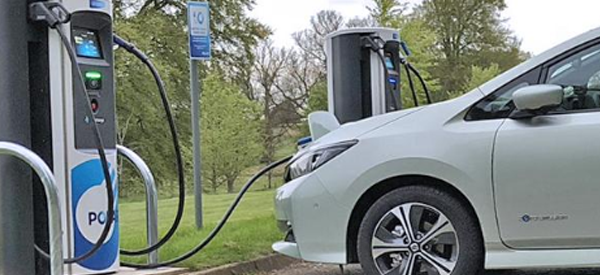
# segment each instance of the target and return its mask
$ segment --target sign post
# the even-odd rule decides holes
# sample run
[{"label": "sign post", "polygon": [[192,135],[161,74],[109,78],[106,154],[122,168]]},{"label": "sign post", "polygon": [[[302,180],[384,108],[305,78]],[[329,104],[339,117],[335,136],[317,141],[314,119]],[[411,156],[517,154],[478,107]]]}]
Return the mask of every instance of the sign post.
[{"label": "sign post", "polygon": [[210,61],[211,57],[210,17],[210,8],[208,2],[188,2],[188,25],[190,48],[190,75],[191,107],[193,135],[194,175],[194,186],[196,217],[196,225],[198,229],[203,228],[203,194],[201,165],[201,130],[200,111],[201,83],[198,68],[200,61]]}]

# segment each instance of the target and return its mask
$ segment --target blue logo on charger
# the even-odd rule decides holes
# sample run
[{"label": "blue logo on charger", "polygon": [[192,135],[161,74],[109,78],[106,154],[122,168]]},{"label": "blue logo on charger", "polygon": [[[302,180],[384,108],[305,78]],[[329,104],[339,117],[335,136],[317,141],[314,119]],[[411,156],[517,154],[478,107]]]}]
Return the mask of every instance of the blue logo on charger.
[{"label": "blue logo on charger", "polygon": [[[110,167],[112,179],[112,183],[107,183],[105,180],[100,160],[94,159],[81,164],[73,169],[71,173],[72,183],[72,211],[74,250],[75,256],[80,256],[90,250],[94,246],[96,241],[104,229],[104,226],[108,220],[106,200],[106,184],[112,184],[115,192],[115,198],[118,198],[118,187],[116,183],[116,172],[114,168]],[[119,257],[119,226],[117,202],[115,200],[115,209],[114,223],[107,240],[97,253],[92,257],[79,263],[79,265],[87,269],[97,271],[107,271],[118,262]]]},{"label": "blue logo on charger", "polygon": [[106,7],[106,2],[103,0],[90,0],[90,7],[93,8],[98,9],[102,9]]},{"label": "blue logo on charger", "polygon": [[88,225],[90,226],[94,224],[95,223],[99,223],[97,224],[103,225],[106,223],[107,219],[106,213],[103,211],[102,211],[98,213],[94,212],[89,212],[88,215]]}]

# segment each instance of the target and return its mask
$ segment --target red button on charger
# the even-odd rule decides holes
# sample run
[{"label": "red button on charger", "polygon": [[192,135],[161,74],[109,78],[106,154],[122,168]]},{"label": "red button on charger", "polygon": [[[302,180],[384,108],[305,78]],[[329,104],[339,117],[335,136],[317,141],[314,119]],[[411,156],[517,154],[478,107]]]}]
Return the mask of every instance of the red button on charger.
[{"label": "red button on charger", "polygon": [[99,105],[97,100],[95,99],[94,98],[91,102],[91,107],[93,112],[96,113],[99,109]]}]

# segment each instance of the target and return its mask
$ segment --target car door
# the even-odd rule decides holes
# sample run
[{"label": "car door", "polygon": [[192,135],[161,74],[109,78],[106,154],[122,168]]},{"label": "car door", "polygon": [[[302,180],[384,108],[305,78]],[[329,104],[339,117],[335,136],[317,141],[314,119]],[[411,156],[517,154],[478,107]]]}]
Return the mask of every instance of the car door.
[{"label": "car door", "polygon": [[510,247],[520,249],[579,248],[600,247],[600,143],[600,46],[594,45],[565,55],[549,63],[542,69],[541,82],[562,85],[565,92],[563,104],[546,115],[524,119],[507,119],[497,132],[493,157],[493,178],[498,219],[502,240]]}]

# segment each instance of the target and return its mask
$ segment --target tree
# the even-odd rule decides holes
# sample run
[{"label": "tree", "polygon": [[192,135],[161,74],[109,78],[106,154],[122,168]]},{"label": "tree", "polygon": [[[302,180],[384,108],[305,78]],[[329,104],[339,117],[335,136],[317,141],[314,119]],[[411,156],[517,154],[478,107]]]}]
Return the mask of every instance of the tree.
[{"label": "tree", "polygon": [[243,169],[255,163],[260,154],[260,106],[246,98],[235,84],[228,82],[223,76],[212,74],[205,80],[202,104],[202,122],[203,172],[212,192],[216,193],[219,187],[226,185],[228,194],[235,192],[235,182]]},{"label": "tree", "polygon": [[325,39],[327,35],[341,29],[344,25],[344,18],[338,11],[324,10],[317,13],[317,15],[312,17],[311,22],[311,28],[292,34],[296,43],[296,46],[316,60],[320,62],[322,68],[326,72],[326,66]]},{"label": "tree", "polygon": [[477,66],[472,66],[471,71],[471,77],[467,85],[462,89],[465,91],[470,91],[484,84],[497,76],[502,72],[498,64],[492,64],[490,67],[484,68]]},{"label": "tree", "polygon": [[369,17],[365,18],[356,17],[347,21],[345,25],[348,28],[352,28],[371,27],[375,27],[378,25],[376,21]]},{"label": "tree", "polygon": [[[254,68],[254,90],[255,98],[261,101],[262,107],[263,127],[262,131],[263,149],[263,162],[270,163],[275,161],[275,157],[276,147],[281,137],[287,133],[286,129],[276,122],[276,118],[282,109],[280,107],[285,101],[277,89],[281,76],[284,72],[289,58],[289,52],[285,49],[279,49],[274,46],[272,41],[266,40],[258,46],[255,54],[257,58]],[[268,188],[272,188],[272,173],[268,173]]]},{"label": "tree", "polygon": [[[148,163],[154,173],[161,191],[166,195],[171,195],[177,179],[171,138],[163,109],[155,82],[145,65],[131,55],[119,49],[116,54],[117,106],[119,143],[131,148],[141,155]],[[187,46],[187,37],[183,30],[185,26],[185,22],[173,22],[170,17],[161,12],[151,11],[144,14],[125,19],[117,20],[116,32],[136,44],[139,48],[144,50],[153,61],[163,77],[180,135],[181,142],[186,159],[191,158],[190,150],[184,150],[191,147],[190,112],[188,71]],[[122,178],[126,187],[131,174],[126,174]],[[139,186],[139,183],[132,183],[131,186]],[[123,188],[125,194],[129,188]],[[153,28],[147,28],[147,26],[152,24]]]},{"label": "tree", "polygon": [[[227,72],[226,76],[235,79],[241,73],[237,70],[242,67],[237,65],[244,64],[253,58],[252,54],[254,48],[260,40],[264,39],[271,34],[271,30],[257,20],[248,16],[247,12],[252,9],[255,4],[255,0],[219,0],[209,2],[211,6],[211,31],[214,59],[212,65],[220,68]],[[115,10],[119,12],[118,17],[126,19],[136,17],[148,13],[153,14],[160,13],[171,18],[171,23],[184,26],[175,32],[185,33],[187,18],[186,0],[146,0],[142,1],[130,0],[119,0],[115,6]],[[150,25],[142,25],[146,28]],[[187,43],[183,44],[187,48]]]},{"label": "tree", "polygon": [[308,114],[318,111],[328,111],[328,87],[326,81],[321,81],[312,89],[310,95],[308,103]]},{"label": "tree", "polygon": [[[375,22],[369,18],[356,18],[352,19],[347,22],[339,12],[329,10],[325,10],[317,13],[311,20],[311,28],[298,32],[293,35],[296,45],[299,50],[293,53],[288,69],[292,81],[286,81],[291,87],[287,90],[295,91],[296,97],[303,99],[298,106],[300,112],[304,118],[312,112],[320,110],[327,110],[327,59],[325,49],[325,40],[326,36],[345,27],[349,28],[356,27],[361,27],[374,26]],[[305,124],[300,127],[303,134],[308,132]]]},{"label": "tree", "polygon": [[[309,93],[308,101],[305,113],[305,117],[314,112],[321,111],[328,111],[328,87],[326,79],[325,79],[317,83],[316,83]],[[300,133],[302,137],[310,136],[310,131],[309,126],[307,122],[301,124],[300,129]]]},{"label": "tree", "polygon": [[326,75],[321,66],[320,62],[311,57],[311,54],[303,51],[290,51],[289,53],[284,72],[280,77],[280,81],[276,82],[276,86],[281,95],[294,107],[298,116],[304,117],[309,114],[306,113],[309,106],[309,99],[312,92],[316,89],[318,85],[326,80]]},{"label": "tree", "polygon": [[[163,76],[180,135],[184,156],[188,161],[192,155],[190,114],[188,42],[186,4],[181,0],[149,0],[145,1],[129,0],[118,0],[114,2],[115,14],[115,31],[144,50],[154,62]],[[159,187],[170,187],[176,180],[170,137],[154,81],[144,65],[128,54],[117,50],[116,59],[116,76],[118,84],[117,102],[119,129],[119,141],[142,155],[154,171]],[[254,63],[253,51],[258,41],[269,35],[271,30],[246,14],[254,4],[254,0],[220,0],[211,2],[211,24],[214,53],[213,61],[202,66],[203,76],[209,71],[220,71],[224,77],[241,88],[250,98],[251,90],[250,76]],[[186,163],[187,179],[191,183],[191,162]],[[122,178],[126,184],[133,174],[126,174]],[[161,192],[175,188],[160,188]],[[173,195],[169,191],[164,195]],[[132,182],[127,187],[137,184]]]},{"label": "tree", "polygon": [[[308,116],[309,106],[309,99],[312,92],[320,88],[320,84],[326,83],[326,57],[324,48],[325,36],[344,27],[345,22],[343,17],[336,11],[321,11],[311,18],[311,28],[304,30],[293,35],[296,42],[296,49],[280,49],[274,46],[272,41],[267,40],[258,47],[255,54],[257,58],[254,70],[254,97],[260,101],[263,107],[264,128],[263,132],[264,162],[270,162],[274,161],[276,149],[284,137],[298,129],[304,132],[304,123],[300,124],[302,118]],[[268,188],[272,188],[272,175],[268,173]]]},{"label": "tree", "polygon": [[[435,102],[446,98],[442,94],[439,83],[439,79],[430,72],[437,66],[436,58],[438,51],[435,46],[435,35],[423,20],[413,17],[407,17],[397,22],[403,26],[401,33],[402,40],[407,44],[412,54],[406,58],[414,67],[418,69],[423,78],[424,78]],[[404,92],[402,97],[405,103],[405,107],[411,107],[415,105],[407,79],[406,70],[403,70],[402,74],[403,76],[402,88]],[[413,76],[420,104],[426,103],[426,96],[418,80]]]},{"label": "tree", "polygon": [[512,36],[512,32],[505,25],[500,13],[506,8],[505,0],[425,0],[417,9],[417,15],[421,17],[436,35],[436,46],[441,52],[436,60],[437,64],[432,70],[432,74],[441,81],[442,86],[448,91],[456,91],[462,88],[468,80],[471,66],[476,64],[476,60],[482,61],[481,54],[489,57],[503,53],[505,58],[512,58],[505,66],[500,67],[501,71],[521,62],[521,54],[513,54],[519,51],[520,43],[515,43],[516,39]]},{"label": "tree", "polygon": [[403,14],[406,10],[408,3],[402,3],[397,0],[374,0],[375,7],[367,7],[370,13],[371,18],[378,22],[380,26],[389,26],[394,25]]}]

